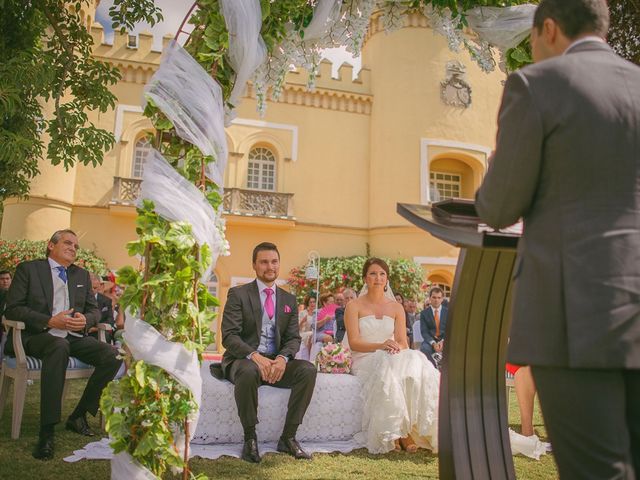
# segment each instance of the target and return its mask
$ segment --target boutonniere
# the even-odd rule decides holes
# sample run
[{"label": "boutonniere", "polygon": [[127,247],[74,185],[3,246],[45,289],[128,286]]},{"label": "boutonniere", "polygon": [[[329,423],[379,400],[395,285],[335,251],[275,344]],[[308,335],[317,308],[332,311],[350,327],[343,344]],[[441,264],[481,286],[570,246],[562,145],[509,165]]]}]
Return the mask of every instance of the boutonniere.
[{"label": "boutonniere", "polygon": [[284,308],[284,313],[291,313],[291,311],[292,311],[290,306],[289,305],[285,305]]}]

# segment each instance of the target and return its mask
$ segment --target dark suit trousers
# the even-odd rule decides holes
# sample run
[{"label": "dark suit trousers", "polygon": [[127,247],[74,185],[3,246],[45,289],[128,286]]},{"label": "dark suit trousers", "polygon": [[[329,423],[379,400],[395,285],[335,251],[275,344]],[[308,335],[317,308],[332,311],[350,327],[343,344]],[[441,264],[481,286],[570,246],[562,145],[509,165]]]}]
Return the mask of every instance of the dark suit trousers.
[{"label": "dark suit trousers", "polygon": [[279,388],[291,388],[285,424],[300,425],[302,421],[313,394],[317,374],[315,366],[310,362],[302,360],[289,360],[282,379],[274,384],[270,384],[262,381],[258,366],[252,360],[246,359],[234,360],[228,369],[227,377],[235,386],[234,393],[239,416],[243,428],[255,426],[258,422],[257,414],[258,402],[258,387],[262,385],[269,385]]},{"label": "dark suit trousers", "polygon": [[631,480],[640,479],[640,370],[602,370],[541,367],[532,366],[532,370],[538,392],[543,414],[561,479],[592,479],[603,480],[610,479]]},{"label": "dark suit trousers", "polygon": [[29,355],[42,360],[41,383],[41,425],[45,425],[58,423],[61,417],[62,397],[68,358],[72,356],[95,367],[94,372],[89,379],[78,405],[80,409],[95,415],[98,410],[100,396],[105,386],[114,378],[120,367],[121,361],[116,358],[117,352],[112,346],[98,341],[92,337],[77,337],[69,335],[65,338],[56,337],[45,332],[30,337],[25,346],[25,352]]}]

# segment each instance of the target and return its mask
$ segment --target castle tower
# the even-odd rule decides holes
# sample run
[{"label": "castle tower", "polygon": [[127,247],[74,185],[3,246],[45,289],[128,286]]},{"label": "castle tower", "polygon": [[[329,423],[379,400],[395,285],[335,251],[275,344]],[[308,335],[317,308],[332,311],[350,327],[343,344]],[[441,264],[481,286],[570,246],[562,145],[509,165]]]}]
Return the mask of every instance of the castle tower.
[{"label": "castle tower", "polygon": [[[483,73],[463,48],[460,53],[452,52],[448,47],[446,38],[430,29],[428,18],[420,14],[413,14],[406,18],[404,27],[386,35],[380,17],[372,17],[367,40],[363,48],[363,65],[371,70],[371,86],[374,102],[371,116],[369,186],[369,226],[371,230],[371,251],[377,255],[395,256],[406,252],[393,251],[393,245],[406,243],[409,233],[408,224],[396,212],[396,202],[427,203],[431,200],[428,193],[430,175],[435,169],[449,174],[445,183],[452,178],[460,180],[456,196],[471,198],[479,185],[486,166],[486,158],[495,141],[496,118],[504,74],[497,70],[490,74]],[[441,82],[446,81],[448,62],[460,62],[466,71],[464,78],[471,88],[471,102],[468,107],[445,104],[441,97]],[[451,255],[450,248],[442,244],[433,255]],[[416,233],[416,242],[424,242],[424,235]],[[396,236],[398,241],[389,241],[389,235]]]}]

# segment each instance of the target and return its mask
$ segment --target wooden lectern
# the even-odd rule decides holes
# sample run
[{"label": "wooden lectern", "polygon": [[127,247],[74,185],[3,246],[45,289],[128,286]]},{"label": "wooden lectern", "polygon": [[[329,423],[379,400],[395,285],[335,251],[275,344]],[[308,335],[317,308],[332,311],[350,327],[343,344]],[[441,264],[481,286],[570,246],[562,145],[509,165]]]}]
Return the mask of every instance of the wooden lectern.
[{"label": "wooden lectern", "polygon": [[478,228],[479,221],[472,201],[448,200],[431,206],[398,204],[397,212],[415,225],[442,240],[461,249],[449,306],[441,384],[439,410],[439,470],[441,479],[515,479],[515,475],[508,432],[508,408],[505,385],[505,357],[511,318],[511,279],[519,235],[489,231],[480,232]]}]

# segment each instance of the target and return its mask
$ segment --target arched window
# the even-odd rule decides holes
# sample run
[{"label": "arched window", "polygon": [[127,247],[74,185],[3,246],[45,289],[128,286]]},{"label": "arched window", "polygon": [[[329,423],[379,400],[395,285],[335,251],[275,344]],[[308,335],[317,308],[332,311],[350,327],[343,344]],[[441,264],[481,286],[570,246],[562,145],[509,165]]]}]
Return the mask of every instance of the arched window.
[{"label": "arched window", "polygon": [[210,294],[216,297],[218,296],[218,280],[216,275],[215,272],[212,272],[207,282],[203,283],[207,288]]},{"label": "arched window", "polygon": [[146,160],[147,156],[151,150],[151,145],[147,138],[142,137],[138,140],[135,145],[132,164],[132,178],[142,178],[143,173],[144,169],[144,164]]},{"label": "arched window", "polygon": [[263,147],[255,147],[249,153],[249,157],[247,179],[247,188],[252,189],[275,191],[276,181],[276,157],[270,149]]},{"label": "arched window", "polygon": [[451,288],[449,285],[442,283],[435,283],[431,285],[433,286],[431,287],[438,287],[442,289],[444,293],[444,297],[446,298],[450,298],[451,296]]}]

